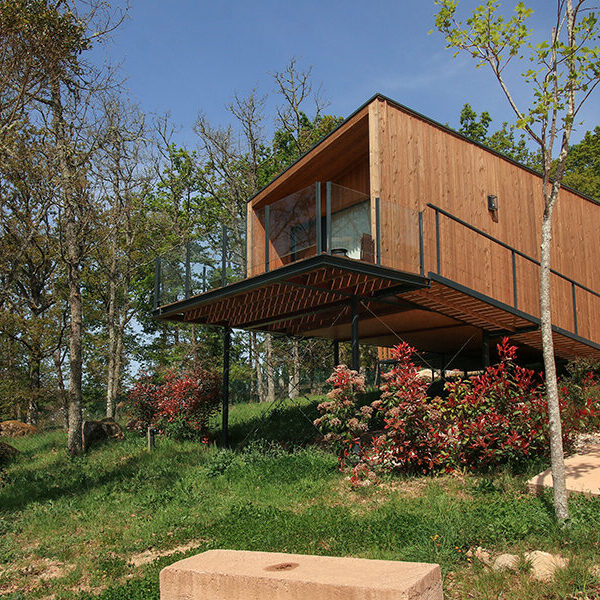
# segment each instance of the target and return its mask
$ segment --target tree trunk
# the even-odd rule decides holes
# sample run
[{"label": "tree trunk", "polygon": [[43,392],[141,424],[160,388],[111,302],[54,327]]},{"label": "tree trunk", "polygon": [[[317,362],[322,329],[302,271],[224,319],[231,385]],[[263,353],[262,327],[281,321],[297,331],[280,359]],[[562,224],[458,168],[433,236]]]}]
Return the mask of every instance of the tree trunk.
[{"label": "tree trunk", "polygon": [[69,410],[68,395],[65,388],[62,370],[62,362],[60,354],[60,348],[53,353],[54,361],[61,404],[61,410],[63,414],[64,424],[65,431],[69,429]]},{"label": "tree trunk", "polygon": [[32,425],[37,425],[39,418],[39,410],[38,399],[40,398],[41,388],[41,359],[37,356],[32,356],[29,372],[29,387],[30,394],[27,413],[26,422]]},{"label": "tree trunk", "polygon": [[542,339],[549,421],[551,465],[553,484],[555,513],[559,523],[564,523],[569,517],[561,421],[553,341],[550,290],[551,262],[552,216],[557,193],[553,190],[550,198],[546,200],[542,226],[540,281],[540,314]]},{"label": "tree trunk", "polygon": [[76,187],[76,174],[69,155],[67,134],[63,114],[60,85],[57,79],[50,81],[53,116],[53,126],[59,163],[61,189],[64,205],[64,240],[66,251],[70,314],[69,344],[70,360],[69,401],[69,425],[67,446],[70,454],[75,455],[82,452],[82,410],[81,406],[82,396],[82,311],[80,266],[81,258],[78,231],[77,212],[79,208]]},{"label": "tree trunk", "polygon": [[258,341],[255,334],[253,334],[253,340],[254,346],[253,351],[255,363],[256,374],[256,378],[258,401],[262,402],[265,400],[264,383],[260,358]]},{"label": "tree trunk", "polygon": [[107,378],[106,407],[106,417],[114,418],[115,408],[114,404],[115,392],[113,388],[114,384],[114,375],[116,355],[116,320],[115,316],[116,308],[116,295],[115,268],[115,250],[113,246],[113,257],[111,261],[111,271],[109,274],[109,292],[107,317],[108,339],[108,355]]},{"label": "tree trunk", "polygon": [[292,367],[289,380],[289,398],[292,399],[296,398],[299,394],[300,372],[299,343],[297,339],[294,339],[292,343]]},{"label": "tree trunk", "polygon": [[275,399],[275,383],[273,366],[272,361],[273,357],[272,346],[272,338],[271,334],[266,334],[265,338],[266,352],[266,365],[267,387],[267,395],[266,400],[269,402],[273,402]]}]

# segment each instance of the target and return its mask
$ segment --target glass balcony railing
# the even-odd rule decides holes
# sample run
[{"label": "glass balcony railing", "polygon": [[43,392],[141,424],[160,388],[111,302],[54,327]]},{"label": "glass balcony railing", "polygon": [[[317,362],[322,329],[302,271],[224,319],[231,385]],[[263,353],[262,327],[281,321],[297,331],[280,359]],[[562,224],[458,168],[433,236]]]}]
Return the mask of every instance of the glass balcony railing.
[{"label": "glass balcony railing", "polygon": [[225,240],[220,249],[210,249],[206,244],[196,241],[174,249],[157,259],[155,278],[155,307],[162,306],[226,285],[247,277],[252,277],[310,257],[327,254],[413,273],[423,273],[423,221],[420,213],[392,202],[370,198],[367,194],[331,182],[321,183],[317,182],[266,206],[253,210],[246,232],[250,236],[249,257],[245,257],[246,243],[238,241],[239,248],[235,252],[227,241],[227,233],[224,229]]}]

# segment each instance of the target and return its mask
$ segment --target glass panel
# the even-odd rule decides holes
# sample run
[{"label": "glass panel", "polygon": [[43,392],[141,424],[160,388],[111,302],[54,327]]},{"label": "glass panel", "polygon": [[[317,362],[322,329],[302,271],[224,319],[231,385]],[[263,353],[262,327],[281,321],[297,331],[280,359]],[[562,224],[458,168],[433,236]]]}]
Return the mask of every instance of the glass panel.
[{"label": "glass panel", "polygon": [[294,261],[316,255],[317,247],[316,194],[316,185],[313,184],[270,205],[269,210],[270,215],[269,224],[269,266],[271,270]]},{"label": "glass panel", "polygon": [[328,182],[331,198],[331,232],[329,240],[331,254],[373,263],[375,262],[375,244],[371,227],[371,208],[369,196],[361,192]]},{"label": "glass panel", "polygon": [[[223,282],[220,250],[216,252],[201,242],[193,241],[185,245],[179,246],[164,254],[160,258],[160,291],[158,301],[158,306],[164,306],[184,299],[222,286]],[[225,278],[227,285],[244,278],[243,257],[240,261],[240,251],[230,248],[228,252]]]}]

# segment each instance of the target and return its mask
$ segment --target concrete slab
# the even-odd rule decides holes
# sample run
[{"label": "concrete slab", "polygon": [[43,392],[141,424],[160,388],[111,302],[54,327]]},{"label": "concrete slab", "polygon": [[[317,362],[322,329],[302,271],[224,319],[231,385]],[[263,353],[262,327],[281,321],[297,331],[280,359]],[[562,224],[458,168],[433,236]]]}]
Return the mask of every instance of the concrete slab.
[{"label": "concrete slab", "polygon": [[[594,496],[600,496],[600,444],[596,444],[588,447],[584,453],[573,455],[565,459],[567,492],[571,493],[576,492],[583,493]],[[536,493],[542,490],[553,487],[552,481],[551,470],[549,469],[527,481],[529,491]]]},{"label": "concrete slab", "polygon": [[212,550],[177,562],[160,572],[160,600],[387,600],[443,600],[441,572],[438,565],[433,564],[275,553],[222,550]]}]

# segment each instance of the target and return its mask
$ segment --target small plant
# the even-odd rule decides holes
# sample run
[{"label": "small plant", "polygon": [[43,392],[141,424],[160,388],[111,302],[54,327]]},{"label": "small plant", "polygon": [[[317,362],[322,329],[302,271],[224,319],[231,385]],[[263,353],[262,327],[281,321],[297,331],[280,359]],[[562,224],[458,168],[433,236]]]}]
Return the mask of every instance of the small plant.
[{"label": "small plant", "polygon": [[326,382],[333,387],[327,395],[330,400],[320,403],[317,407],[322,416],[314,420],[314,425],[324,432],[324,440],[341,455],[348,449],[361,434],[367,431],[372,412],[372,408],[368,406],[357,407],[357,395],[365,392],[365,381],[363,376],[343,365],[338,365]]},{"label": "small plant", "polygon": [[128,395],[129,404],[134,417],[144,423],[146,427],[154,426],[167,435],[179,439],[191,439],[207,435],[209,418],[219,411],[221,380],[217,372],[203,369],[179,373],[171,369],[161,382],[156,377],[144,376],[134,384]]}]

